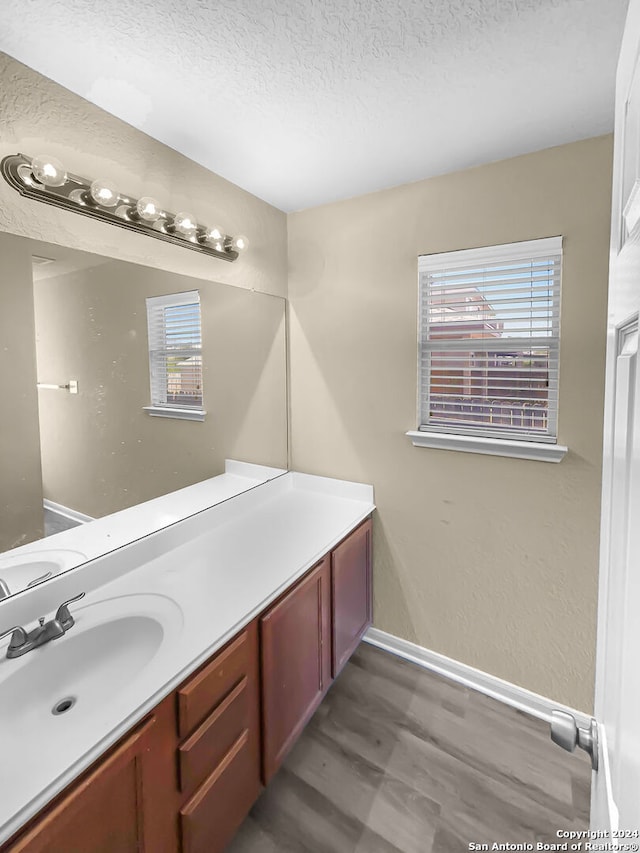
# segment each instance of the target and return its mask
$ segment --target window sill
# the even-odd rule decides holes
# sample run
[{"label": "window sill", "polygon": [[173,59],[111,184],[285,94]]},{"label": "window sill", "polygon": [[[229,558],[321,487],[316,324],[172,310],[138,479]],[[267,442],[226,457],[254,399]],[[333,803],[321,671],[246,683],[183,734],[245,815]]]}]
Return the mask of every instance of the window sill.
[{"label": "window sill", "polygon": [[406,436],[410,438],[414,446],[483,454],[558,463],[562,461],[568,451],[568,447],[560,445],[504,439],[419,431],[407,431]]},{"label": "window sill", "polygon": [[200,421],[204,421],[207,411],[194,409],[168,408],[157,406],[146,406],[142,408],[148,414],[155,417],[159,417]]}]

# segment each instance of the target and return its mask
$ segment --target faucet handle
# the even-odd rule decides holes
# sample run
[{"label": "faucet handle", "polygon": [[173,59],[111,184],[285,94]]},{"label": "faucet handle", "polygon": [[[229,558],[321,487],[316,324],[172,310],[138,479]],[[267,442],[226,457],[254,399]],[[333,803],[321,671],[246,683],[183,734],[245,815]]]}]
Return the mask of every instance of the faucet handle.
[{"label": "faucet handle", "polygon": [[14,649],[24,645],[27,640],[27,634],[24,628],[20,626],[15,626],[1,633],[0,634],[0,640],[10,634],[12,634],[8,649]]},{"label": "faucet handle", "polygon": [[74,625],[75,621],[73,617],[69,612],[68,605],[83,598],[86,593],[82,592],[61,604],[56,611],[55,620],[59,622],[65,631],[72,627]]},{"label": "faucet handle", "polygon": [[52,571],[49,571],[44,574],[38,578],[34,579],[27,584],[27,588],[30,588],[41,583],[42,582],[52,576]]}]

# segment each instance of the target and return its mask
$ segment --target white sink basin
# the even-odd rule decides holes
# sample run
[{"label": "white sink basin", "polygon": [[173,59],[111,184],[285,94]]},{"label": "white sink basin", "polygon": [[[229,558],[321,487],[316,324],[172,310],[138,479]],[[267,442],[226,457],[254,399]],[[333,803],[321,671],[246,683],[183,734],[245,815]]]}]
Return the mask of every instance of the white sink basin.
[{"label": "white sink basin", "polygon": [[145,674],[151,668],[162,664],[163,653],[170,650],[179,637],[183,622],[182,611],[174,601],[162,595],[142,594],[109,599],[85,606],[69,605],[76,622],[64,636],[12,660],[4,658],[8,638],[0,647],[0,732],[11,733],[11,740],[24,750],[34,732],[59,748],[63,739],[79,734],[83,724],[120,717],[122,705],[144,688]]},{"label": "white sink basin", "polygon": [[21,552],[13,555],[9,552],[0,556],[0,577],[8,586],[11,594],[22,591],[35,581],[47,579],[79,565],[88,559],[86,555],[78,551],[66,549],[57,549],[28,552]]}]

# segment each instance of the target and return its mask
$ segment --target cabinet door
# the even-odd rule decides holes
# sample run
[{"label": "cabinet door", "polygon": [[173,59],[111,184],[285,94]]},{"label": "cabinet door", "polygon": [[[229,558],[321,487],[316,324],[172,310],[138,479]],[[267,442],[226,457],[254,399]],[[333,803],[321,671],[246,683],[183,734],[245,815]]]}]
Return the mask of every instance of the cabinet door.
[{"label": "cabinet door", "polygon": [[372,620],[372,565],[371,554],[372,524],[369,518],[347,537],[332,553],[333,640],[332,674],[335,679],[357,646]]},{"label": "cabinet door", "polygon": [[143,767],[155,718],[151,718],[129,737],[108,757],[69,793],[65,795],[29,830],[15,842],[6,848],[7,853],[116,853],[154,853],[146,843],[144,826],[145,806],[143,799]]},{"label": "cabinet door", "polygon": [[265,784],[273,775],[321,701],[330,683],[331,656],[330,617],[330,560],[325,558],[260,619],[262,671],[263,716],[263,776]]}]

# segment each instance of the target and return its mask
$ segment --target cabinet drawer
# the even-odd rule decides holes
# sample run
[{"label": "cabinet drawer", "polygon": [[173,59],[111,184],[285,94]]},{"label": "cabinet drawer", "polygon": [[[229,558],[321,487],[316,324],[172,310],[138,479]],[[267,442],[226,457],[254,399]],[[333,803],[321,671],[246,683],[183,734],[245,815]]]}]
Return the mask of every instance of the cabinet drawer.
[{"label": "cabinet drawer", "polygon": [[184,793],[192,790],[207,777],[211,770],[219,764],[244,731],[250,727],[248,678],[244,676],[240,682],[217,707],[214,711],[179,748],[179,768],[180,790]]},{"label": "cabinet drawer", "polygon": [[236,638],[210,662],[177,691],[178,699],[178,729],[180,737],[184,737],[203,721],[208,715],[247,674],[250,666],[250,647],[248,631],[244,631]]},{"label": "cabinet drawer", "polygon": [[245,730],[216,769],[180,811],[180,823],[183,853],[222,853],[251,807],[259,792],[258,778],[254,768],[255,760],[250,743],[249,732]]}]

